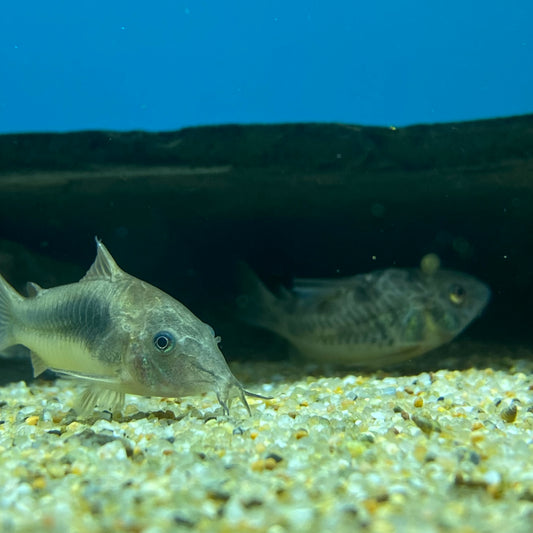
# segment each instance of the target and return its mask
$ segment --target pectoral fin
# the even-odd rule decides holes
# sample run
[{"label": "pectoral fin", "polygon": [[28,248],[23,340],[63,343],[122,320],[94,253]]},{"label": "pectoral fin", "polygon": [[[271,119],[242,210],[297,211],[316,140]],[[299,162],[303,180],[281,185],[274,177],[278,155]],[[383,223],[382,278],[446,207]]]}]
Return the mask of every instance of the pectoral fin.
[{"label": "pectoral fin", "polygon": [[36,377],[38,376],[48,369],[48,365],[41,359],[39,355],[32,351],[30,355],[31,355],[31,361],[33,368],[33,376]]},{"label": "pectoral fin", "polygon": [[118,412],[123,408],[124,404],[125,394],[117,391],[103,388],[97,385],[91,385],[85,389],[77,402],[75,410],[79,412],[81,416],[86,416],[92,413],[95,408],[106,409],[112,412]]},{"label": "pectoral fin", "polygon": [[99,383],[105,386],[118,385],[120,382],[116,377],[107,375],[93,374],[85,373],[69,370],[51,368],[51,370],[61,375],[78,379],[91,382]]},{"label": "pectoral fin", "polygon": [[124,404],[125,394],[113,389],[121,384],[119,379],[113,376],[85,373],[67,370],[51,368],[53,371],[63,376],[78,379],[87,382],[87,386],[76,403],[76,410],[82,416],[86,416],[92,413],[95,408],[106,409],[112,412],[120,411]]}]

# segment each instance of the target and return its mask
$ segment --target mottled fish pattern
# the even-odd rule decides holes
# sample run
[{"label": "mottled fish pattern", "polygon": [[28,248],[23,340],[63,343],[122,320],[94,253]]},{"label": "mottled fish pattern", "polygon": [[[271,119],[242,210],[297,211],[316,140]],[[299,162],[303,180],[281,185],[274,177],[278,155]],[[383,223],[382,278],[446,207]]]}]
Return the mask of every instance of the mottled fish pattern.
[{"label": "mottled fish pattern", "polygon": [[123,405],[125,393],[140,395],[178,397],[214,391],[226,414],[232,397],[238,396],[249,412],[249,407],[245,396],[261,397],[245,390],[231,372],[218,346],[219,338],[214,336],[213,330],[199,319],[178,301],[155,287],[136,278],[121,270],[103,244],[97,240],[97,256],[95,262],[80,282],[44,290],[35,284],[29,284],[29,297],[24,297],[17,292],[0,275],[0,351],[19,343],[30,349],[35,376],[47,369],[82,380],[88,384],[79,406],[81,414],[87,414],[96,406],[117,410]]},{"label": "mottled fish pattern", "polygon": [[427,274],[419,269],[406,269],[394,268],[338,279],[296,279],[291,291],[282,288],[278,296],[269,291],[248,267],[243,267],[243,292],[238,299],[240,317],[248,323],[273,331],[286,339],[305,356],[318,362],[357,366],[382,367],[418,356],[451,340],[467,327],[484,309],[490,299],[490,290],[484,283],[464,273],[441,269]]}]

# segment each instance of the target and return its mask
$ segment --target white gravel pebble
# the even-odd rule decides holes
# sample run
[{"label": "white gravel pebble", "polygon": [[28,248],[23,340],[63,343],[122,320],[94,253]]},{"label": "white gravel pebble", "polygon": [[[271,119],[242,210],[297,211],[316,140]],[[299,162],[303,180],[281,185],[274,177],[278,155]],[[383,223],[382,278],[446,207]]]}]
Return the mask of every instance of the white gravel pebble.
[{"label": "white gravel pebble", "polygon": [[[110,420],[107,414],[87,420],[77,419],[72,409],[80,386],[70,381],[16,383],[0,388],[0,530],[4,533],[31,531],[60,533],[105,531],[146,532],[187,531],[224,532],[353,531],[386,532],[497,531],[530,532],[533,519],[533,359],[511,360],[499,359],[497,364],[476,369],[426,371],[409,375],[401,372],[362,374],[307,368],[295,363],[235,363],[233,371],[252,390],[274,396],[274,400],[251,400],[252,417],[235,401],[229,417],[224,415],[214,396],[174,399],[128,397],[123,415]],[[502,407],[514,401],[518,407],[516,419],[510,423],[501,418]],[[268,383],[263,389],[258,375]]]}]

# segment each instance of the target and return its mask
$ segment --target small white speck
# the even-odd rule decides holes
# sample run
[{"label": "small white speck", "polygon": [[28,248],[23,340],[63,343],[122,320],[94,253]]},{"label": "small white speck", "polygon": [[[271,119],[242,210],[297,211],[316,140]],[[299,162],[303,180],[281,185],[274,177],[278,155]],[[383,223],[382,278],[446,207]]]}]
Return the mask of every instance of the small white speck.
[{"label": "small white speck", "polygon": [[121,26],[121,28],[119,28],[123,31],[127,29],[126,28],[125,26]]},{"label": "small white speck", "polygon": [[508,259],[508,255],[503,255],[503,259]]},{"label": "small white speck", "polygon": [[500,483],[501,483],[501,474],[498,472],[494,470],[490,470],[485,473],[484,478],[485,482],[490,485],[496,485]]},{"label": "small white speck", "polygon": [[342,159],[342,155],[341,153],[337,153],[336,156],[337,159]]},{"label": "small white speck", "polygon": [[377,258],[378,257],[374,255],[371,257],[374,262]]}]

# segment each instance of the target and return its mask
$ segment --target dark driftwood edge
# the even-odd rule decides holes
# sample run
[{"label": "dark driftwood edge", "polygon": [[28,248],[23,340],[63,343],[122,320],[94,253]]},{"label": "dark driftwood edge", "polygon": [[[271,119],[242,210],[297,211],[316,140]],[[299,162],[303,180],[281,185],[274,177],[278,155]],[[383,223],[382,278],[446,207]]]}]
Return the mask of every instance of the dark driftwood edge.
[{"label": "dark driftwood edge", "polygon": [[[437,251],[447,265],[469,271],[488,281],[496,292],[486,323],[500,330],[527,335],[531,323],[533,224],[533,115],[453,124],[422,125],[396,129],[332,124],[244,125],[189,128],[174,132],[80,132],[61,134],[0,135],[0,236],[34,248],[46,240],[49,254],[87,265],[93,256],[92,235],[99,234],[126,267],[193,303],[201,287],[188,281],[185,274],[193,268],[216,287],[224,283],[230,259],[245,258],[265,273],[333,275],[339,266],[343,273],[360,272],[393,264],[412,265],[426,251]],[[209,299],[217,292],[209,290],[203,295]]]}]

